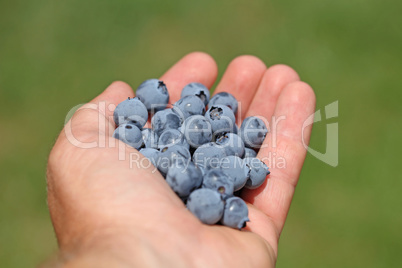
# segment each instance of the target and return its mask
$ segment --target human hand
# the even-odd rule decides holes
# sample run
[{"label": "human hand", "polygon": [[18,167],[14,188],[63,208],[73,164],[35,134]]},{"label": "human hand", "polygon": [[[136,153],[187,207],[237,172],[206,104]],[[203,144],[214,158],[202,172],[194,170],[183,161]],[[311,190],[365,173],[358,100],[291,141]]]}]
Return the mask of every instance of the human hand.
[{"label": "human hand", "polygon": [[[69,267],[84,266],[108,267],[112,266],[171,267],[275,267],[279,237],[283,227],[306,154],[302,141],[302,131],[307,145],[311,131],[311,126],[303,129],[303,123],[315,110],[315,96],[310,86],[300,81],[296,72],[284,65],[277,65],[267,69],[262,61],[252,56],[241,56],[231,62],[214,92],[229,91],[239,100],[239,118],[254,115],[264,116],[274,126],[271,118],[282,118],[270,132],[258,154],[259,158],[265,160],[271,171],[269,178],[260,188],[253,190],[244,189],[241,196],[249,205],[249,224],[241,231],[218,225],[210,226],[203,224],[190,213],[158,172],[153,172],[153,168],[130,167],[130,156],[143,157],[134,148],[124,147],[125,160],[119,160],[119,147],[109,144],[115,125],[112,118],[113,107],[134,94],[130,86],[122,82],[115,82],[87,105],[100,109],[79,109],[60,134],[49,158],[47,179],[48,183],[48,204],[59,245],[63,262]],[[171,104],[178,100],[183,86],[190,82],[200,82],[211,88],[217,76],[217,67],[212,58],[206,54],[196,52],[186,56],[178,62],[161,77],[168,87]],[[281,166],[272,165],[267,159],[281,159]],[[93,148],[81,148],[91,142],[97,143]],[[76,140],[74,145],[68,135],[73,135]]]}]

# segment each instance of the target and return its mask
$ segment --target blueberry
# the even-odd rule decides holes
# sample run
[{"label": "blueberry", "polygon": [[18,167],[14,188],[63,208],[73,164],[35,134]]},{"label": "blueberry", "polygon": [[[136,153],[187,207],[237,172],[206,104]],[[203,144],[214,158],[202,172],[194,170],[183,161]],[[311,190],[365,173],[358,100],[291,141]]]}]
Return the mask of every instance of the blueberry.
[{"label": "blueberry", "polygon": [[205,111],[205,106],[201,99],[196,96],[192,95],[188,95],[183,97],[173,105],[173,111],[177,113],[180,117],[184,119],[184,120],[190,116],[195,115],[204,115]]},{"label": "blueberry", "polygon": [[201,187],[215,190],[221,194],[224,199],[232,195],[233,195],[234,189],[234,183],[231,177],[225,172],[221,169],[210,169],[203,177],[203,183]]},{"label": "blueberry", "polygon": [[[255,189],[264,183],[266,176],[270,173],[268,168],[263,162],[256,158],[256,151],[262,144],[268,131],[264,121],[257,117],[249,117],[244,120],[240,128],[235,124],[236,120],[235,115],[238,111],[238,102],[232,94],[225,92],[218,93],[210,99],[209,89],[202,84],[194,82],[185,86],[181,93],[181,99],[174,104],[172,109],[165,109],[169,101],[169,94],[165,84],[157,79],[150,79],[143,82],[137,89],[137,97],[123,101],[116,108],[113,115],[117,127],[112,136],[137,149],[160,171],[172,189],[186,205],[188,209],[192,213],[205,224],[214,224],[220,221],[223,225],[239,229],[245,227],[248,220],[248,209],[246,203],[237,196],[242,187]],[[151,129],[147,128],[142,129],[148,120],[148,113],[154,113],[151,122]],[[209,110],[205,110],[209,102]]]},{"label": "blueberry", "polygon": [[210,94],[209,90],[206,86],[201,83],[193,82],[194,83],[187,84],[183,89],[181,93],[181,98],[185,96],[192,95],[194,95],[200,98],[203,102],[206,107],[208,103],[210,98]]},{"label": "blueberry", "polygon": [[221,218],[223,214],[224,207],[224,203],[221,198],[221,195],[216,191],[209,189],[205,188],[201,188],[196,190],[192,192],[187,200],[187,208],[202,222],[206,224],[214,224],[218,222]]},{"label": "blueberry", "polygon": [[122,141],[127,144],[136,149],[140,148],[142,144],[142,136],[141,131],[136,125],[129,123],[125,124],[121,124],[117,129],[116,128],[113,134],[113,137]]},{"label": "blueberry", "polygon": [[181,129],[187,141],[192,148],[197,148],[202,145],[206,143],[211,142],[212,138],[212,129],[211,125],[207,119],[203,116],[199,115],[195,115],[187,118],[184,122]]},{"label": "blueberry", "polygon": [[220,168],[231,177],[234,181],[234,191],[238,191],[239,190],[245,185],[248,178],[247,176],[249,172],[249,168],[245,165],[242,159],[236,156],[228,156],[223,158],[222,158],[220,162]]},{"label": "blueberry", "polygon": [[152,113],[165,109],[169,101],[169,94],[166,86],[163,82],[156,79],[150,79],[145,81],[138,87],[136,91],[136,95],[144,104],[148,111]]},{"label": "blueberry", "polygon": [[257,154],[253,149],[249,148],[246,147],[245,149],[245,153],[243,157],[243,158],[252,157],[256,157],[257,155]]},{"label": "blueberry", "polygon": [[219,167],[221,159],[226,156],[225,149],[221,146],[220,146],[213,142],[208,143],[204,144],[197,148],[193,154],[193,162],[205,171],[209,170],[207,169],[215,168]]},{"label": "blueberry", "polygon": [[207,170],[205,169],[206,168],[198,165],[196,166],[199,167],[200,171],[201,169],[202,175],[203,176],[206,174]]},{"label": "blueberry", "polygon": [[233,128],[233,131],[231,131],[235,134],[238,134],[239,129],[237,125],[235,124]]},{"label": "blueberry", "polygon": [[247,182],[246,183],[245,188],[251,189],[255,189],[262,185],[265,181],[266,177],[270,173],[269,169],[266,164],[257,158],[245,158],[243,160],[245,164],[248,168],[249,169]]},{"label": "blueberry", "polygon": [[267,128],[264,122],[259,118],[252,116],[246,118],[241,125],[239,132],[240,136],[243,140],[246,146],[250,148],[254,148],[255,149],[260,148],[268,132]]},{"label": "blueberry", "polygon": [[232,197],[227,199],[225,203],[224,212],[223,216],[221,220],[221,223],[226,226],[239,229],[244,228],[249,220],[248,215],[248,208],[246,204],[241,198],[237,197]]},{"label": "blueberry", "polygon": [[233,132],[233,130],[235,126],[235,117],[233,111],[228,107],[224,105],[212,105],[205,114],[205,116],[208,120],[210,123],[212,127],[213,136],[216,137],[224,133]]},{"label": "blueberry", "polygon": [[244,142],[242,140],[238,135],[231,133],[225,133],[217,138],[215,142],[219,145],[223,146],[225,148],[226,154],[227,156],[232,155],[240,157],[243,157],[245,150]]},{"label": "blueberry", "polygon": [[144,128],[142,131],[142,136],[143,142],[142,147],[149,148],[157,148],[158,140],[158,136],[152,129],[148,128]]},{"label": "blueberry", "polygon": [[167,147],[173,146],[174,145],[180,145],[185,147],[189,150],[189,145],[183,134],[180,131],[176,129],[167,129],[162,132],[162,133],[159,138],[158,143],[158,149],[161,150]]},{"label": "blueberry", "polygon": [[165,129],[178,129],[181,125],[182,124],[182,120],[177,114],[172,111],[172,109],[166,109],[155,113],[155,114],[152,118],[151,123],[152,129],[156,132],[159,137]]},{"label": "blueberry", "polygon": [[221,92],[219,93],[218,93],[211,98],[208,104],[209,106],[216,105],[225,105],[229,107],[236,115],[238,107],[238,102],[236,98],[231,94],[227,92]]},{"label": "blueberry", "polygon": [[188,162],[188,164],[181,162],[177,162],[172,165],[169,169],[167,173],[166,180],[172,189],[179,197],[184,198],[190,195],[190,193],[201,186],[202,182],[202,173],[200,169],[191,162]]},{"label": "blueberry", "polygon": [[157,160],[161,152],[153,148],[142,148],[139,152],[145,156],[147,158],[148,158],[153,165],[156,166]]},{"label": "blueberry", "polygon": [[156,165],[159,171],[165,176],[167,173],[172,164],[176,163],[177,162],[182,162],[188,164],[191,160],[191,155],[188,149],[187,148],[180,145],[174,145],[170,147],[165,147],[165,148],[161,150],[161,154],[159,154]]},{"label": "blueberry", "polygon": [[146,123],[148,119],[148,112],[144,104],[137,98],[129,98],[118,104],[114,111],[113,117],[116,124],[118,126],[125,123],[130,123],[135,125],[141,129]]}]

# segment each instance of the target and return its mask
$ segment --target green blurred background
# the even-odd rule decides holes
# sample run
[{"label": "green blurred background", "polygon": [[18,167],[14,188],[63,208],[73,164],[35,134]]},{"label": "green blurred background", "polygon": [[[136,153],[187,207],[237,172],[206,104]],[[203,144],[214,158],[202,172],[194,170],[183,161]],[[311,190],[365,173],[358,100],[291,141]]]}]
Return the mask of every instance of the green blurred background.
[{"label": "green blurred background", "polygon": [[[339,123],[339,166],[334,168],[308,155],[301,178],[280,243],[277,267],[401,267],[400,252],[402,248],[402,222],[400,192],[402,185],[400,173],[395,167],[400,166],[399,151],[402,147],[401,114],[402,90],[400,80],[402,73],[402,1],[347,0],[293,1],[286,0],[216,1],[111,0],[63,1],[39,0],[33,1],[1,0],[0,5],[0,236],[0,267],[31,267],[43,261],[56,252],[56,244],[46,205],[45,172],[47,156],[70,108],[91,99],[114,80],[124,80],[135,88],[143,80],[161,75],[167,68],[186,53],[198,50],[210,53],[217,61],[221,75],[231,59],[242,54],[258,55],[267,65],[286,63],[298,71],[302,79],[312,85],[317,95],[317,109],[322,109],[329,103],[339,100],[339,117],[329,121]],[[311,148],[325,152],[326,121],[315,125],[312,137]]]}]

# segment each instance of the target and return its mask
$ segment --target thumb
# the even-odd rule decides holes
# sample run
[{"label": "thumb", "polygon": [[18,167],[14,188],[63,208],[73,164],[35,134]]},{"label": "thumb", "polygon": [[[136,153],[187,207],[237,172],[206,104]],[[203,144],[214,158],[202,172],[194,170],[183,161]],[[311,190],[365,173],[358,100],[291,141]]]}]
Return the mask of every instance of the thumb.
[{"label": "thumb", "polygon": [[67,140],[74,145],[84,148],[94,147],[92,145],[97,142],[98,136],[110,136],[113,132],[115,128],[115,124],[113,118],[113,113],[116,106],[121,102],[129,97],[135,97],[132,88],[127,84],[123,82],[117,81],[108,86],[101,94],[88,103],[84,105],[77,110],[66,124],[58,139],[61,140]]}]

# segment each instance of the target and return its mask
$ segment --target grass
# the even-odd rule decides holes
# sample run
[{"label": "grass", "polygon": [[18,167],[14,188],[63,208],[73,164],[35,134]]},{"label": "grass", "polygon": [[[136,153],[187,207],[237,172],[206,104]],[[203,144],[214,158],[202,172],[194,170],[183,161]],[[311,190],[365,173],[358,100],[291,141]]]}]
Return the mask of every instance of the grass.
[{"label": "grass", "polygon": [[[134,87],[147,78],[158,76],[184,54],[197,50],[206,51],[215,58],[220,68],[220,76],[231,59],[240,54],[254,54],[270,65],[283,62],[293,67],[299,72],[302,79],[312,85],[317,95],[317,110],[334,101],[339,100],[339,117],[330,122],[339,122],[339,167],[333,168],[308,155],[280,244],[278,267],[397,267],[402,265],[398,254],[402,247],[402,241],[399,191],[402,187],[398,171],[402,129],[400,124],[402,91],[399,79],[402,69],[401,3],[388,0],[380,2],[372,0],[338,1],[238,1],[181,1],[75,0],[60,2],[47,0],[29,1],[0,1],[0,118],[1,122],[0,157],[0,263],[5,267],[23,267],[32,266],[44,260],[56,251],[56,243],[46,207],[45,170],[47,156],[70,108],[91,99],[114,80],[124,80]],[[320,151],[325,151],[326,122],[320,122],[314,126],[311,147]]]}]

